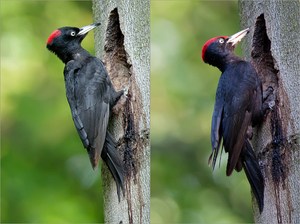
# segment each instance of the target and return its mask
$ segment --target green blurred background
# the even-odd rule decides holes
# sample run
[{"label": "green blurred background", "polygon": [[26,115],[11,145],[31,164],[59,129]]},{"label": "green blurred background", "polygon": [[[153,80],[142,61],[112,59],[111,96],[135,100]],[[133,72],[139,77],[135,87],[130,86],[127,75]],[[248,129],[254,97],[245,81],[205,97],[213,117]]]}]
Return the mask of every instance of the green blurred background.
[{"label": "green blurred background", "polygon": [[[63,76],[63,64],[45,48],[46,41],[50,33],[58,27],[67,25],[82,26],[92,23],[92,3],[88,1],[23,1],[1,0],[1,174],[1,222],[46,223],[62,223],[103,222],[103,206],[100,171],[92,171],[87,155],[76,133],[65,96]],[[210,153],[210,124],[215,92],[220,72],[216,69],[203,63],[201,59],[201,48],[206,40],[216,35],[229,35],[239,31],[239,20],[236,1],[180,1],[151,1],[151,175],[151,223],[231,223],[252,222],[250,189],[243,173],[234,173],[229,179],[225,175],[226,158],[221,161],[221,167],[212,172],[206,163]],[[93,54],[93,35],[88,35],[82,45]]]}]

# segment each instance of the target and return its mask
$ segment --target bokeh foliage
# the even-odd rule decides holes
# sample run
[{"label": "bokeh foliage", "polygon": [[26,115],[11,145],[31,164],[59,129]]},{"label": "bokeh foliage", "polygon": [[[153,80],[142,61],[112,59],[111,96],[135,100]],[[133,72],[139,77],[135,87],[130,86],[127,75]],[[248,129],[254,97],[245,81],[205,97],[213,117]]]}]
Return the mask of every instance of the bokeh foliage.
[{"label": "bokeh foliage", "polygon": [[[66,99],[63,78],[63,64],[45,48],[46,39],[54,29],[65,25],[82,26],[92,23],[92,3],[88,1],[27,1],[1,0],[1,174],[1,222],[48,223],[103,222],[103,207],[100,171],[92,171],[87,155],[75,131]],[[202,63],[201,58],[201,47],[206,40],[217,35],[229,35],[239,30],[239,21],[236,1],[183,1],[151,1],[151,134],[152,144],[151,167],[151,222],[156,223],[193,222],[198,223],[227,223],[252,221],[249,187],[243,173],[239,174],[235,173],[229,179],[225,175],[225,159],[221,161],[221,168],[212,173],[206,162],[211,150],[209,139],[211,114],[213,109],[215,91],[220,71]],[[93,54],[93,34],[89,34],[82,44]]]}]

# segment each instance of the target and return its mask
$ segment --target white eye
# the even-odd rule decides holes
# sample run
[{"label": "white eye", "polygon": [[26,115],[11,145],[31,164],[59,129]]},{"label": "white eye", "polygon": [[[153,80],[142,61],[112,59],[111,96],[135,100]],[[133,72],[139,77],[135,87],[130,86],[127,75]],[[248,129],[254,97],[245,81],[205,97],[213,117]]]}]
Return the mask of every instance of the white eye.
[{"label": "white eye", "polygon": [[219,43],[223,44],[224,43],[224,39],[222,38],[220,38],[219,41]]},{"label": "white eye", "polygon": [[76,35],[75,31],[73,31],[69,34],[72,36],[75,36]]}]

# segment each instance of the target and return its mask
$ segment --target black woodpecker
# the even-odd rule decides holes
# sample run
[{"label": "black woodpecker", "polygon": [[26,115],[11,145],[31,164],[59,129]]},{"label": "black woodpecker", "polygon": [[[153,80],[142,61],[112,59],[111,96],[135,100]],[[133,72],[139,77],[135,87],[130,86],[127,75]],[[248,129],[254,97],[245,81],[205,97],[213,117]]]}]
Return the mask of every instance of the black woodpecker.
[{"label": "black woodpecker", "polygon": [[209,161],[214,169],[219,150],[224,148],[226,153],[228,153],[228,159],[226,171],[227,176],[231,175],[233,170],[240,171],[244,169],[252,190],[257,201],[260,212],[263,212],[264,200],[264,179],[250,141],[252,137],[252,128],[262,122],[264,116],[263,101],[262,84],[258,75],[252,64],[236,56],[233,52],[236,45],[249,31],[249,29],[245,29],[231,36],[220,36],[212,38],[205,43],[202,49],[202,58],[204,62],[216,67],[222,72],[217,88],[215,104],[212,118],[211,135],[212,153],[210,156]]},{"label": "black woodpecker", "polygon": [[114,106],[122,95],[124,91],[116,92],[113,86],[106,70],[101,60],[89,54],[86,50],[82,48],[81,43],[89,31],[100,25],[100,23],[95,23],[81,28],[73,27],[62,27],[52,32],[47,41],[47,48],[61,59],[65,65],[64,70],[64,76],[67,99],[70,107],[73,120],[78,133],[83,145],[87,150],[93,169],[97,167],[101,155],[103,160],[107,165],[116,183],[118,197],[120,202],[120,190],[124,193],[124,178],[123,163],[119,154],[116,148],[116,141],[107,129],[109,119],[112,107]]}]

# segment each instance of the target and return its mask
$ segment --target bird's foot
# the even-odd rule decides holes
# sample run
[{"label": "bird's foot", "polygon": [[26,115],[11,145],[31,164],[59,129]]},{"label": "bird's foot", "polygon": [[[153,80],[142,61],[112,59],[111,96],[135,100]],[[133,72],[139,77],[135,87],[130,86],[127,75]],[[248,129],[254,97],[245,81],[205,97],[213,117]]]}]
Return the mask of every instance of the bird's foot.
[{"label": "bird's foot", "polygon": [[275,105],[275,97],[274,90],[272,86],[269,86],[263,93],[263,110],[265,115],[269,112],[267,111],[273,110],[273,109]]},{"label": "bird's foot", "polygon": [[[112,113],[115,114],[119,114],[121,112],[122,108],[124,108],[126,102],[130,97],[129,90],[129,86],[125,87],[124,89],[119,91],[118,94],[117,100],[115,101],[116,103],[114,105],[112,109]],[[120,97],[123,96],[125,97]]]},{"label": "bird's foot", "polygon": [[266,101],[270,96],[270,95],[274,93],[274,90],[272,86],[268,86],[268,87],[263,93],[263,101]]}]

